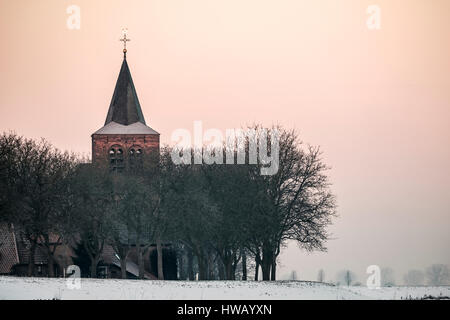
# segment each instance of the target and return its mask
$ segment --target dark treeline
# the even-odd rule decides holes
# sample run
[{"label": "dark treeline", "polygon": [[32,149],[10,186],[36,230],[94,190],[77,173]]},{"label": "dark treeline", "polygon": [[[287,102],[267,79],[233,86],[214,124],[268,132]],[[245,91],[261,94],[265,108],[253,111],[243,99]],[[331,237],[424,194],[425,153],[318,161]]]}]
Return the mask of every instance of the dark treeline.
[{"label": "dark treeline", "polygon": [[[164,279],[163,247],[169,245],[176,253],[179,279],[193,279],[198,272],[198,280],[220,279],[224,280],[247,279],[251,269],[255,279],[276,280],[277,259],[284,245],[291,239],[307,250],[325,250],[325,243],[329,236],[326,230],[335,214],[335,201],[326,175],[328,168],[323,162],[319,148],[303,145],[295,132],[279,128],[279,169],[275,175],[261,175],[261,164],[173,164],[170,147],[163,148],[158,155],[149,155],[141,162],[120,173],[110,171],[107,165],[89,164],[73,155],[59,151],[46,142],[27,139],[11,133],[5,133],[0,138],[0,221],[14,226],[17,233],[30,244],[30,253],[38,246],[44,247],[49,261],[58,262],[54,255],[57,246],[65,244],[74,247],[82,243],[90,266],[90,277],[96,277],[97,266],[106,245],[112,246],[119,257],[122,265],[122,277],[126,277],[125,265],[131,248],[136,247],[140,279],[144,274],[144,257],[150,246],[156,246],[158,278]],[[33,275],[34,262],[30,258],[28,274]]]}]

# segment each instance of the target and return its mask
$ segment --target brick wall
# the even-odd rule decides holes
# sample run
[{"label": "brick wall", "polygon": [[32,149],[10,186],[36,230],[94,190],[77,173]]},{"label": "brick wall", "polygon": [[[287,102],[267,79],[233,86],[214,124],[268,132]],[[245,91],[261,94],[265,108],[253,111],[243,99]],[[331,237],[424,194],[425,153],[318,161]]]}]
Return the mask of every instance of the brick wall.
[{"label": "brick wall", "polygon": [[160,144],[160,139],[159,135],[126,134],[118,135],[120,134],[114,135],[110,134],[106,135],[98,134],[94,134],[92,137],[92,159],[93,163],[97,163],[105,161],[107,163],[109,154],[108,153],[111,147],[118,145],[122,147],[125,155],[128,155],[131,148],[138,146],[142,148],[144,155],[149,155],[155,153],[159,154]]}]

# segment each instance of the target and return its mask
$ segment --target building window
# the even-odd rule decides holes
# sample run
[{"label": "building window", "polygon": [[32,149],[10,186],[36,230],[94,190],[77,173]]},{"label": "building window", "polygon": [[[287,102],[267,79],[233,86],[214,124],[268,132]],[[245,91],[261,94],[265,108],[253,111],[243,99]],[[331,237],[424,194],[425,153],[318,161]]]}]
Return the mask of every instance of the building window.
[{"label": "building window", "polygon": [[112,171],[119,171],[117,172],[123,171],[124,167],[124,154],[123,149],[120,145],[115,145],[110,148],[109,153],[110,167]]},{"label": "building window", "polygon": [[133,169],[138,169],[142,168],[142,162],[143,152],[141,147],[139,146],[134,146],[129,149],[129,158],[130,168]]}]

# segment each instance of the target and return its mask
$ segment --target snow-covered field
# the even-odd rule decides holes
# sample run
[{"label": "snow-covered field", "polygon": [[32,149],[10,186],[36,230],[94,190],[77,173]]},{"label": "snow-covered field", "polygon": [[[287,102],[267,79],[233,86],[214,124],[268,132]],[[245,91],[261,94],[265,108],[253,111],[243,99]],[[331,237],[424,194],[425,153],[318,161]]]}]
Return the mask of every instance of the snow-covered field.
[{"label": "snow-covered field", "polygon": [[427,296],[450,297],[450,287],[395,287],[376,289],[370,289],[366,287],[338,287],[321,283],[297,281],[259,282],[249,281],[201,281],[197,282],[179,281],[158,281],[102,279],[81,279],[81,289],[71,289],[67,284],[67,279],[24,278],[0,276],[0,299],[63,299],[67,300],[88,299],[123,299],[140,300],[203,299],[207,300],[230,299],[264,300],[269,299],[393,299],[419,299]]}]

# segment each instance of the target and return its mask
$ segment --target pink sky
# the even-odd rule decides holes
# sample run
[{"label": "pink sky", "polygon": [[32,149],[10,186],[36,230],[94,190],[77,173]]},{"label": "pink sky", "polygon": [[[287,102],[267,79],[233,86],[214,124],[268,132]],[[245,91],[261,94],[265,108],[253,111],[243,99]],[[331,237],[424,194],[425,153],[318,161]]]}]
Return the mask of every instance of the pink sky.
[{"label": "pink sky", "polygon": [[[304,141],[322,146],[326,162],[333,167],[330,175],[338,201],[340,215],[331,229],[335,239],[329,242],[329,253],[305,254],[293,245],[284,251],[281,260],[280,276],[295,269],[301,279],[315,279],[318,269],[324,268],[327,280],[333,280],[340,269],[351,268],[365,283],[365,268],[371,264],[393,267],[399,280],[408,269],[425,267],[432,263],[450,263],[450,147],[450,2],[446,0],[322,0],[318,1],[284,0],[174,0],[168,1],[0,0],[0,130],[12,130],[29,137],[44,137],[61,149],[90,154],[90,135],[103,125],[122,59],[121,28],[126,26],[129,30],[128,61],[147,124],[160,133],[162,142],[170,144],[171,133],[178,128],[192,129],[194,120],[202,120],[204,128],[217,128],[223,130],[255,122],[267,125],[274,123],[299,130]],[[368,30],[366,7],[375,3],[381,7],[381,30]],[[73,3],[81,8],[81,30],[68,30],[66,8]]]}]

